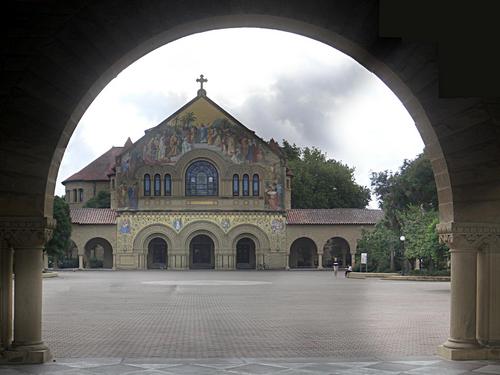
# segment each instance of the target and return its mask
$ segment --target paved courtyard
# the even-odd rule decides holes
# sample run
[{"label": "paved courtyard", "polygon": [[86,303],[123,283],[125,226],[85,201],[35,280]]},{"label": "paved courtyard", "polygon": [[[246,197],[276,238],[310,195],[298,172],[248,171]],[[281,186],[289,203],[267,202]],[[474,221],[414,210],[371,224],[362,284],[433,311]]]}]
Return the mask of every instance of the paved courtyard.
[{"label": "paved courtyard", "polygon": [[173,358],[326,358],[338,360],[383,359],[426,357],[434,355],[436,347],[447,339],[448,332],[450,285],[445,283],[345,279],[340,275],[336,279],[331,272],[291,271],[236,271],[232,272],[200,271],[177,272],[169,271],[90,271],[86,272],[60,272],[59,277],[44,280],[43,336],[56,358],[141,358],[150,357]]}]

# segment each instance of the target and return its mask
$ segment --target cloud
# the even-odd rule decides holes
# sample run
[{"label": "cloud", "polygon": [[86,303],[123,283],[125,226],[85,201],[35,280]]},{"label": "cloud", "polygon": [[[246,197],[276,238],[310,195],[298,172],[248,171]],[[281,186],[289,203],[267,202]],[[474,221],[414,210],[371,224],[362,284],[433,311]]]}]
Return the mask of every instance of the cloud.
[{"label": "cloud", "polygon": [[174,93],[170,92],[166,94],[158,91],[147,91],[145,92],[134,92],[125,94],[121,99],[123,105],[135,108],[137,115],[152,123],[156,124],[162,121],[187,102],[186,96],[180,93]]},{"label": "cloud", "polygon": [[283,138],[301,145],[316,146],[326,150],[335,150],[343,140],[335,136],[338,129],[339,117],[352,102],[367,85],[370,73],[359,66],[353,65],[343,65],[332,71],[316,64],[300,70],[300,74],[289,72],[279,74],[275,83],[270,86],[268,91],[254,94],[244,101],[235,111],[259,134],[266,138],[277,138],[277,134],[285,135]]}]

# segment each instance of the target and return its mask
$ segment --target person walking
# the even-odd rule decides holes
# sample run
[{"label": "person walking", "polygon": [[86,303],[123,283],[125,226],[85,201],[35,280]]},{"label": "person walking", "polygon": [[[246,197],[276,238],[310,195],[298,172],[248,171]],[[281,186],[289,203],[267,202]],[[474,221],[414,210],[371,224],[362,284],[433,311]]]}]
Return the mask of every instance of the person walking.
[{"label": "person walking", "polygon": [[334,272],[334,276],[337,277],[339,268],[339,264],[338,263],[337,258],[334,259],[333,268]]}]

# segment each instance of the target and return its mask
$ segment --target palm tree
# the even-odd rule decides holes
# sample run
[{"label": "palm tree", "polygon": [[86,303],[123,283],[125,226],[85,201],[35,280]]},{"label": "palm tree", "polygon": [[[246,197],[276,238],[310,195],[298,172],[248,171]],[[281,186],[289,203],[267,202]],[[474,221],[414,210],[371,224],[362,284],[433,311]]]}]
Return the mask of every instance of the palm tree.
[{"label": "palm tree", "polygon": [[195,116],[194,112],[187,112],[182,116],[181,120],[185,123],[183,124],[190,126],[192,122],[194,122],[196,119],[196,114]]}]

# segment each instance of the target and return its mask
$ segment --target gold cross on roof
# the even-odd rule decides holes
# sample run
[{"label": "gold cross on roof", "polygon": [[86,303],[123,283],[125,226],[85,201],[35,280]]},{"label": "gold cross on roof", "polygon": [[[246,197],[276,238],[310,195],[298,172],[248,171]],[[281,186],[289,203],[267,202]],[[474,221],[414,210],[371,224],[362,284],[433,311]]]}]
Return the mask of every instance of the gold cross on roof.
[{"label": "gold cross on roof", "polygon": [[196,79],[196,82],[199,82],[201,86],[200,85],[200,90],[203,90],[203,83],[207,82],[208,81],[204,76],[202,73],[200,76],[200,78]]}]

